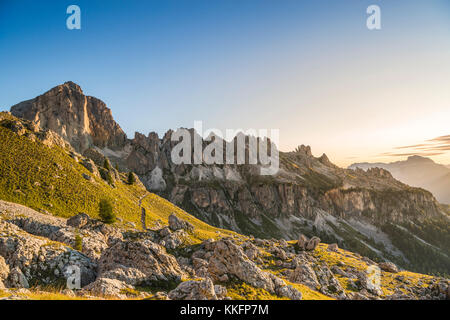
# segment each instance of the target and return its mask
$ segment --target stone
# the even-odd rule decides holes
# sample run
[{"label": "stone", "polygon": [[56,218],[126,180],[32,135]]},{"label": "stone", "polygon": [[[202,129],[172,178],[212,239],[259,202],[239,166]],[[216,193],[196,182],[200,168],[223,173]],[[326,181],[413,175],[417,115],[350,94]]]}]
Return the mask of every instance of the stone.
[{"label": "stone", "polygon": [[299,237],[298,241],[297,244],[298,242],[298,247],[303,250],[305,250],[306,246],[308,242],[308,238],[302,234]]},{"label": "stone", "polygon": [[[218,298],[215,291],[215,287],[212,281],[208,278],[209,279],[203,279],[199,281],[192,280],[183,282],[179,284],[177,288],[169,292],[168,297],[173,300],[217,300]],[[219,293],[223,294],[223,291],[220,287]]]},{"label": "stone", "polygon": [[[58,243],[51,243],[47,240],[25,232],[15,225],[8,222],[0,221],[0,233],[6,233],[14,236],[6,237],[0,237],[0,253],[5,259],[7,264],[14,267],[11,271],[6,282],[12,287],[27,287],[32,279],[39,285],[50,285],[66,281],[66,273],[69,267],[78,267],[80,271],[81,281],[81,286],[86,285],[95,280],[96,276],[96,264],[90,259],[84,255],[68,247]],[[42,273],[46,273],[47,277],[42,277]]]},{"label": "stone", "polygon": [[160,243],[162,245],[167,249],[172,250],[177,248],[181,246],[188,239],[188,235],[185,230],[181,229],[171,233],[162,239]]},{"label": "stone", "polygon": [[219,285],[214,285],[214,290],[216,295],[218,299],[225,299],[227,296],[227,291],[226,287]]},{"label": "stone", "polygon": [[169,224],[169,228],[173,231],[181,230],[182,229],[188,232],[192,232],[194,230],[194,226],[190,223],[182,219],[178,218],[175,214],[171,214],[168,219]]},{"label": "stone", "polygon": [[83,159],[81,163],[85,168],[95,176],[98,177],[100,177],[100,173],[95,163],[90,159],[86,159],[88,158],[84,159]]},{"label": "stone", "polygon": [[86,213],[80,213],[68,219],[66,222],[67,225],[76,228],[81,228],[83,227],[90,222],[91,219],[90,218]]},{"label": "stone", "polygon": [[125,267],[137,269],[145,275],[145,281],[149,282],[156,281],[179,281],[183,273],[175,257],[166,253],[165,249],[161,246],[147,239],[134,240],[120,241],[110,247],[104,251],[99,261],[100,274],[113,270],[119,267]]},{"label": "stone", "polygon": [[30,287],[27,279],[19,267],[14,267],[10,272],[7,281],[7,286],[11,288],[26,288],[26,289]]},{"label": "stone", "polygon": [[296,283],[304,284],[305,285],[315,290],[319,287],[319,283],[316,275],[313,269],[309,263],[306,264],[300,265],[299,265],[290,276],[289,281]]},{"label": "stone", "polygon": [[126,297],[126,289],[133,289],[133,287],[121,281],[116,279],[104,278],[99,278],[94,282],[83,288],[83,292],[88,292],[95,295],[105,297],[117,297],[122,298]]},{"label": "stone", "polygon": [[229,240],[223,240],[214,242],[214,250],[212,255],[209,260],[208,271],[212,280],[219,280],[220,277],[224,275],[232,275],[246,282],[255,287],[264,289],[270,292],[274,292],[274,285],[268,273],[264,272],[260,269],[251,261],[247,257],[241,248],[233,243]]},{"label": "stone", "polygon": [[378,264],[378,265],[380,268],[380,269],[386,272],[394,273],[398,273],[399,271],[397,266],[391,262],[383,262]]},{"label": "stone", "polygon": [[311,251],[315,250],[316,248],[319,244],[321,240],[317,237],[312,237],[308,242],[305,248],[306,250]]},{"label": "stone", "polygon": [[101,278],[107,278],[121,281],[129,285],[134,286],[140,285],[144,283],[147,278],[146,274],[135,268],[120,266],[116,268],[102,273]]},{"label": "stone", "polygon": [[4,281],[8,278],[10,270],[9,266],[7,265],[5,260],[1,255],[0,257],[0,287],[4,282]]},{"label": "stone", "polygon": [[286,285],[288,286],[282,286],[281,288],[277,290],[277,294],[280,296],[286,297],[292,300],[302,300],[302,296],[301,292],[296,289],[292,286],[290,285]]},{"label": "stone", "polygon": [[331,244],[328,245],[328,250],[334,252],[338,252],[338,245],[335,243]]}]

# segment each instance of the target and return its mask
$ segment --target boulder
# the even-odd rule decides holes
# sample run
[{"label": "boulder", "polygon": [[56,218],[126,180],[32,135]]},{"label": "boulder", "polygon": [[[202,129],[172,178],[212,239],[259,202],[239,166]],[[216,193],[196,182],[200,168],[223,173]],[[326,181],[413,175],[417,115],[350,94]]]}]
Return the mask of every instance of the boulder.
[{"label": "boulder", "polygon": [[166,248],[172,250],[177,248],[183,244],[187,240],[188,236],[186,232],[182,229],[181,229],[171,233],[165,237],[160,241],[160,244]]},{"label": "boulder", "polygon": [[127,290],[133,289],[133,287],[121,281],[116,279],[104,278],[99,278],[94,282],[83,288],[83,292],[87,292],[94,295],[98,296],[107,297],[113,297],[126,298],[126,294]]},{"label": "boulder", "polygon": [[211,250],[212,254],[209,259],[208,272],[213,281],[228,281],[231,275],[257,288],[261,288],[267,291],[281,296],[285,296],[291,299],[301,299],[301,293],[293,287],[288,287],[283,280],[272,274],[261,270],[254,262],[250,261],[243,251],[241,247],[237,245],[230,240],[222,240],[214,242],[212,241],[205,242],[204,246],[206,250]]},{"label": "boulder", "polygon": [[219,281],[223,275],[232,275],[246,282],[255,287],[264,289],[270,292],[274,292],[274,285],[269,273],[264,272],[251,261],[247,257],[244,253],[241,247],[238,246],[230,240],[222,240],[214,243],[209,243],[209,245],[214,247],[213,253],[209,260],[208,271],[213,281]]},{"label": "boulder", "polygon": [[[202,279],[204,280],[197,281],[193,280],[180,283],[177,288],[169,292],[168,297],[173,300],[217,300],[218,298],[215,291],[215,287],[211,279]],[[220,287],[219,293],[223,295],[223,291]]]},{"label": "boulder", "polygon": [[187,231],[187,232],[191,232],[194,230],[194,226],[190,223],[182,219],[178,218],[175,214],[171,214],[168,219],[169,224],[169,228],[173,231],[182,230],[180,229]]},{"label": "boulder", "polygon": [[329,244],[328,247],[328,251],[337,252],[338,252],[338,245],[335,243],[331,244]]},{"label": "boulder", "polygon": [[98,177],[100,177],[100,173],[97,167],[94,162],[90,159],[86,159],[88,158],[84,159],[83,159],[81,163],[85,168],[95,176]]},{"label": "boulder", "polygon": [[309,251],[312,251],[316,249],[316,248],[319,244],[321,240],[320,238],[313,236],[308,242],[305,249]]},{"label": "boulder", "polygon": [[291,282],[303,284],[315,290],[319,287],[319,283],[315,273],[312,267],[309,263],[297,266],[293,273],[291,275],[289,279]]},{"label": "boulder", "polygon": [[397,266],[391,262],[383,262],[378,264],[378,265],[380,268],[380,269],[386,272],[394,273],[398,273],[399,271]]},{"label": "boulder", "polygon": [[294,288],[293,286],[289,285],[284,285],[286,286],[282,286],[277,290],[277,294],[280,296],[286,297],[292,300],[302,300],[302,296],[301,292]]},{"label": "boulder", "polygon": [[382,295],[383,293],[377,279],[377,275],[375,275],[369,274],[365,272],[361,272],[356,276],[358,276],[359,286],[362,290],[361,291],[365,290],[366,291],[376,296]]},{"label": "boulder", "polygon": [[14,267],[10,272],[8,278],[6,282],[6,285],[11,288],[23,288],[27,289],[30,287],[27,279],[19,267]]},{"label": "boulder", "polygon": [[137,269],[145,275],[145,281],[149,282],[154,281],[162,281],[175,280],[179,281],[183,273],[175,257],[166,253],[165,249],[161,246],[147,239],[119,241],[104,251],[99,261],[99,266],[101,274],[115,269],[119,267],[125,267]]},{"label": "boulder", "polygon": [[303,250],[305,250],[306,246],[308,242],[308,238],[302,234],[299,236],[298,243],[298,247]]},{"label": "boulder", "polygon": [[258,248],[253,244],[251,242],[247,241],[242,244],[242,248],[244,249],[244,252],[249,259],[253,261],[257,259],[260,254],[260,252]]},{"label": "boulder", "polygon": [[215,285],[214,287],[215,293],[218,299],[225,299],[227,295],[227,289],[223,286],[219,285]]},{"label": "boulder", "polygon": [[104,278],[113,279],[121,281],[129,285],[135,286],[140,285],[144,283],[147,277],[144,273],[137,269],[123,266],[116,267],[117,268],[104,272],[101,277]]},{"label": "boulder", "polygon": [[85,213],[80,213],[68,219],[66,223],[69,226],[76,228],[81,228],[85,226],[90,220],[90,217]]},{"label": "boulder", "polygon": [[22,231],[17,226],[7,222],[0,221],[0,233],[8,234],[11,236],[4,237],[0,237],[0,255],[4,257],[8,265],[12,268],[7,281],[11,286],[15,287],[19,286],[26,287],[29,285],[51,285],[66,282],[68,268],[79,268],[81,280],[81,286],[86,285],[95,280],[96,276],[96,265],[92,260],[80,253],[70,248],[59,243],[49,241]]},{"label": "boulder", "polygon": [[0,257],[0,287],[1,287],[5,280],[8,278],[10,270],[8,265],[7,265],[5,260],[1,255]]}]

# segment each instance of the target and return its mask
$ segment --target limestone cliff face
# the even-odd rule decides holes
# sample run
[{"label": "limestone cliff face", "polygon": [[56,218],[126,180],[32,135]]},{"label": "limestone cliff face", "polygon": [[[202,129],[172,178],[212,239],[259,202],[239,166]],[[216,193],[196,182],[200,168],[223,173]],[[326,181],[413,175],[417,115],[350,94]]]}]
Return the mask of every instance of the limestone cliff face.
[{"label": "limestone cliff face", "polygon": [[81,153],[92,146],[96,146],[100,148],[108,147],[113,149],[123,147],[127,137],[120,127],[113,119],[111,112],[102,101],[96,98],[84,95],[80,87],[76,84],[72,82],[66,82],[33,99],[22,102],[16,105],[11,108],[11,113],[15,116],[29,120],[43,128],[54,131],[71,144],[74,149]]},{"label": "limestone cliff face", "polygon": [[[147,136],[137,133],[131,142],[132,150],[125,159],[119,160],[123,166],[138,173],[148,189],[158,193],[205,221],[220,227],[228,228],[245,233],[257,232],[263,236],[294,237],[298,229],[289,221],[293,219],[315,221],[319,212],[324,212],[338,219],[356,219],[371,224],[402,223],[412,220],[422,221],[442,216],[438,205],[432,194],[424,190],[410,187],[395,180],[388,171],[376,167],[367,171],[342,169],[332,164],[325,154],[317,158],[312,155],[310,147],[302,145],[293,152],[280,154],[280,172],[274,176],[260,176],[252,166],[224,165],[174,165],[171,160],[171,151],[174,145],[170,140],[171,130],[161,140],[154,132]],[[272,223],[286,222],[283,226],[262,226],[267,220]]]}]

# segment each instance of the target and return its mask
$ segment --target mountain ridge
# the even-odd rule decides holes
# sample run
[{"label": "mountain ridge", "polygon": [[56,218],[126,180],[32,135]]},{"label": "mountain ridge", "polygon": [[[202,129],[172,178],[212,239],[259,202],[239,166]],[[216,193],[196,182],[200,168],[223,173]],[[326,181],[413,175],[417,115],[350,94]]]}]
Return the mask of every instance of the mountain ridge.
[{"label": "mountain ridge", "polygon": [[[107,158],[122,171],[132,171],[136,173],[149,191],[155,192],[209,224],[249,235],[289,239],[297,237],[299,233],[310,235],[317,233],[323,238],[376,259],[390,259],[403,266],[429,272],[440,264],[441,259],[448,259],[448,249],[435,237],[431,238],[415,227],[417,224],[438,233],[447,231],[433,228],[437,224],[448,225],[448,214],[428,191],[418,188],[413,188],[394,179],[388,171],[374,168],[367,171],[342,169],[332,164],[326,155],[317,158],[312,155],[310,147],[302,145],[292,152],[280,152],[280,170],[275,176],[259,176],[258,165],[173,165],[170,154],[175,144],[170,139],[173,131],[169,130],[161,139],[155,132],[146,136],[136,132],[134,139],[120,138],[118,144],[112,143],[108,136],[102,136],[101,140],[87,139],[87,145],[76,144],[80,140],[76,129],[75,137],[66,137],[74,142],[73,147],[100,166]],[[11,112],[17,115],[23,115],[46,127],[52,114],[39,111],[55,108],[61,113],[75,114],[72,109],[84,110],[86,100],[78,94],[66,94],[66,87],[71,84],[66,84],[55,91],[57,96],[46,96],[27,103],[28,113],[16,107]],[[63,125],[71,129],[70,117],[60,116]],[[422,242],[430,242],[436,248],[436,257]],[[432,253],[435,265],[431,266],[423,257]],[[397,236],[403,232],[405,238],[411,237],[411,242],[405,243]],[[423,258],[417,259],[412,250],[422,252]],[[100,102],[91,107],[103,106]],[[74,101],[66,99],[75,96]]]},{"label": "mountain ridge", "polygon": [[432,159],[419,156],[409,156],[407,160],[388,163],[356,163],[349,166],[349,169],[353,169],[360,168],[366,170],[369,168],[379,167],[389,171],[397,179],[407,184],[417,187],[421,187],[431,191],[441,203],[450,204],[450,167],[436,163]]}]

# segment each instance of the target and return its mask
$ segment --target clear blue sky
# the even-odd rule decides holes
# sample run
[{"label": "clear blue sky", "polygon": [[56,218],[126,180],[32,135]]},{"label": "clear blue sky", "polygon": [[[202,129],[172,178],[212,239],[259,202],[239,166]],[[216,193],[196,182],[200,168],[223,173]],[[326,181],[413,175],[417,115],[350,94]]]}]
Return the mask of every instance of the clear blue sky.
[{"label": "clear blue sky", "polygon": [[[203,120],[206,127],[225,128],[280,128],[281,149],[292,149],[298,144],[310,144],[315,154],[326,152],[335,162],[344,165],[354,161],[373,160],[380,154],[397,146],[415,144],[447,133],[450,104],[450,0],[309,0],[221,0],[101,1],[42,1],[0,0],[0,110],[6,110],[15,103],[32,98],[69,79],[79,84],[86,94],[95,96],[105,101],[124,130],[132,137],[135,131],[164,133],[168,128],[192,127],[194,120]],[[369,31],[366,27],[366,8],[372,4],[380,5],[382,12],[382,31]],[[81,7],[82,30],[66,29],[66,8],[73,3]],[[435,159],[445,161],[450,159],[446,154]]]}]

